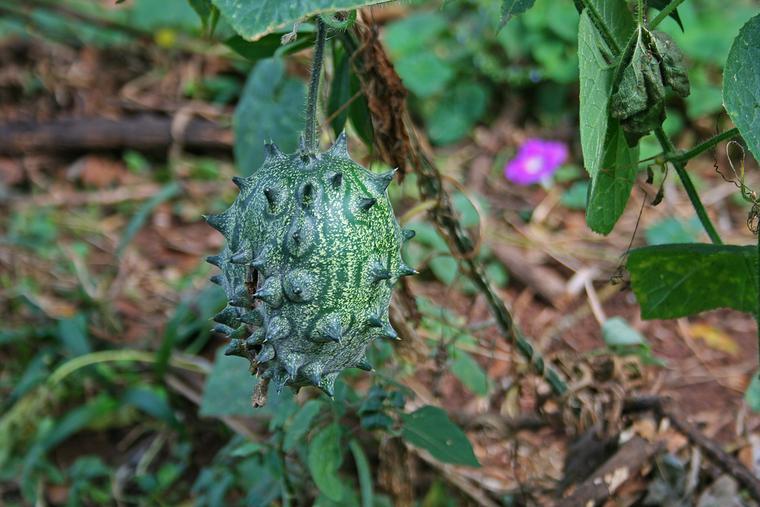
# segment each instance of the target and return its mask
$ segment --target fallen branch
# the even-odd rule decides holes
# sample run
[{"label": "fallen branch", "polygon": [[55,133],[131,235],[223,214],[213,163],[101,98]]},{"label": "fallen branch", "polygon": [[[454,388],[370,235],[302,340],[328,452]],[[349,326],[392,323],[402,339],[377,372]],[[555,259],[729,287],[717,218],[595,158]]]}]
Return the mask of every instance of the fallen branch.
[{"label": "fallen branch", "polygon": [[117,120],[102,118],[77,118],[57,120],[43,123],[29,122],[16,122],[0,125],[0,154],[17,155],[31,152],[38,153],[84,152],[100,150],[115,150],[132,149],[142,151],[165,150],[174,143],[178,142],[188,149],[230,151],[233,144],[233,136],[231,130],[208,120],[191,119],[178,135],[172,135],[173,118],[144,114]]},{"label": "fallen branch", "polygon": [[576,488],[572,494],[555,504],[559,507],[570,507],[595,505],[613,496],[617,489],[628,480],[640,473],[645,464],[649,462],[654,455],[664,448],[663,443],[651,443],[638,436],[634,436],[627,442],[593,474]]},{"label": "fallen branch", "polygon": [[624,404],[624,413],[631,413],[647,411],[652,411],[660,418],[667,418],[675,429],[688,438],[691,443],[701,449],[705,456],[714,463],[725,473],[736,479],[749,493],[755,501],[760,502],[760,480],[736,458],[723,450],[719,444],[705,436],[695,426],[688,422],[668,400],[654,396],[649,396],[629,399]]}]

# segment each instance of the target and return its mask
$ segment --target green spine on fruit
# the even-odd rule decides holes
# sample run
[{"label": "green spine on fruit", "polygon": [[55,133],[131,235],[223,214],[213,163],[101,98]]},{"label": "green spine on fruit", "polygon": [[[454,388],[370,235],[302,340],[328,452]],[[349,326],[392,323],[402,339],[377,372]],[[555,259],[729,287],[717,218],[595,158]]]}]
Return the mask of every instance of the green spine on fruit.
[{"label": "green spine on fruit", "polygon": [[279,389],[286,385],[296,388],[313,384],[332,396],[335,380],[342,370],[352,367],[371,370],[365,354],[368,346],[375,338],[398,339],[388,316],[392,288],[399,278],[416,273],[401,258],[401,244],[414,234],[400,229],[386,192],[396,172],[372,173],[350,159],[344,133],[327,152],[283,154],[274,144],[266,143],[266,159],[261,168],[248,178],[232,178],[241,191],[231,207],[220,214],[206,217],[208,223],[221,232],[227,241],[223,252],[206,260],[222,270],[211,280],[223,287],[230,302],[214,319],[220,324],[215,329],[231,338],[226,354],[248,358],[253,374],[272,380]]}]

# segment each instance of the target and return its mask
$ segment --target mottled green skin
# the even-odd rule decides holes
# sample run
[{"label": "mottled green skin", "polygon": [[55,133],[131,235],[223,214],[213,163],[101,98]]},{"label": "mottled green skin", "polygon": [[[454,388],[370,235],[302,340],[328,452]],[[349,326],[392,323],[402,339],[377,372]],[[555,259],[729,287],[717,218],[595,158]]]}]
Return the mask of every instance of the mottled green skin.
[{"label": "mottled green skin", "polygon": [[[222,214],[210,217],[208,221],[225,235],[227,244],[222,253],[210,262],[220,266],[223,276],[220,281],[233,305],[228,307],[215,319],[237,329],[226,329],[233,339],[226,353],[248,357],[253,371],[270,378],[279,386],[316,385],[331,394],[335,379],[342,370],[349,367],[369,368],[365,356],[367,345],[377,337],[397,337],[388,321],[388,312],[393,284],[401,277],[414,272],[403,264],[400,253],[404,237],[396,220],[385,190],[394,173],[379,175],[368,171],[351,160],[346,150],[345,135],[328,151],[317,155],[283,154],[272,145],[268,145],[269,154],[263,166],[250,177],[235,180],[241,190],[233,205]],[[240,315],[250,324],[240,325]]]}]

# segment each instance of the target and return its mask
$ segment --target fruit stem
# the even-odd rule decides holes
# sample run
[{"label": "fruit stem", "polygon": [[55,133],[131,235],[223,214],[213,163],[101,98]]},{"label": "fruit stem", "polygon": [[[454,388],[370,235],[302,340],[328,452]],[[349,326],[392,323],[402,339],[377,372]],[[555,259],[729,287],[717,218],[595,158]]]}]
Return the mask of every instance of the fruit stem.
[{"label": "fruit stem", "polygon": [[322,66],[324,58],[324,51],[326,35],[326,26],[319,15],[316,19],[317,32],[307,100],[306,113],[306,124],[303,136],[303,150],[305,155],[314,154],[319,150],[319,141],[317,117],[317,106]]}]

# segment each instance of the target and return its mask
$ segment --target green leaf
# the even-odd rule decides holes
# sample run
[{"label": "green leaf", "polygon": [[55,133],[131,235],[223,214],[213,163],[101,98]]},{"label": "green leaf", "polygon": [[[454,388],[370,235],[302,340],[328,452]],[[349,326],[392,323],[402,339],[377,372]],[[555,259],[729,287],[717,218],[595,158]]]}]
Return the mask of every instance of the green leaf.
[{"label": "green leaf", "polygon": [[724,105],[730,117],[739,130],[755,158],[760,160],[760,14],[748,21],[741,29],[733,43],[727,59],[724,71],[723,92]]},{"label": "green leaf", "polygon": [[67,350],[72,357],[83,355],[91,352],[91,347],[88,338],[87,323],[85,315],[80,313],[66,319],[58,321],[58,335]]},{"label": "green leaf", "polygon": [[756,371],[752,376],[752,379],[745,393],[744,398],[749,408],[755,412],[760,412],[760,371]]},{"label": "green leaf", "polygon": [[179,422],[176,418],[167,398],[166,392],[162,389],[149,386],[140,386],[127,389],[124,393],[121,399],[121,404],[131,405],[156,418],[176,428],[179,427]]},{"label": "green leaf", "polygon": [[340,444],[341,428],[336,422],[326,427],[316,434],[310,443],[308,454],[308,466],[314,480],[321,492],[333,501],[340,501],[343,492],[342,481],[337,473],[342,461],[342,449]]},{"label": "green leaf", "polygon": [[358,440],[352,439],[349,443],[349,447],[352,453],[356,467],[360,486],[362,507],[373,507],[374,503],[373,483],[371,471],[369,462]]},{"label": "green leaf", "polygon": [[489,95],[483,87],[473,82],[458,82],[453,89],[438,101],[427,121],[430,138],[437,144],[448,144],[458,141],[469,133],[473,127],[485,112]]},{"label": "green leaf", "polygon": [[[349,118],[357,134],[368,147],[372,147],[374,138],[373,127],[371,116],[366,98],[363,92],[348,106],[348,112]],[[350,77],[350,97],[361,91],[361,84],[357,75],[351,72]]]},{"label": "green leaf", "polygon": [[603,234],[608,234],[613,228],[615,224],[625,210],[634,183],[637,170],[639,149],[629,147],[622,129],[616,119],[610,119],[608,126],[608,135],[606,139],[602,167],[592,180],[588,205],[586,212],[587,224],[593,231]]},{"label": "green leaf", "polygon": [[649,245],[655,245],[677,243],[695,243],[702,229],[697,216],[688,221],[682,220],[671,216],[659,221],[648,227],[645,231],[646,240]]},{"label": "green leaf", "polygon": [[585,210],[587,206],[587,200],[589,187],[590,185],[588,181],[580,181],[573,183],[573,185],[563,193],[560,199],[560,203],[567,208],[575,210]]},{"label": "green leaf", "polygon": [[351,78],[349,57],[343,49],[336,49],[333,54],[333,63],[334,69],[333,76],[329,83],[330,87],[327,105],[327,116],[333,118],[331,122],[331,126],[336,136],[344,129],[348,116],[348,107],[344,106],[351,98],[350,86]]},{"label": "green leaf", "polygon": [[[612,89],[613,70],[608,50],[603,53],[602,48],[606,48],[587,12],[581,14],[579,25],[578,38],[579,72],[580,78],[580,125],[581,145],[585,169],[594,181],[605,160],[605,147],[610,148],[607,141],[616,130],[609,128],[608,102]],[[632,17],[623,0],[613,0],[605,2],[595,2],[603,18],[612,29],[621,48],[634,28]],[[599,182],[593,182],[592,187],[597,186]],[[594,223],[599,222],[594,215]]]},{"label": "green leaf", "polygon": [[295,1],[273,0],[212,0],[217,7],[236,32],[246,39],[255,41],[266,35],[290,26],[306,18],[317,14],[341,10],[350,10],[364,6],[382,3],[389,0],[299,0]]},{"label": "green leaf", "polygon": [[[649,6],[659,10],[662,10],[670,4],[674,0],[646,0]],[[679,26],[682,32],[684,31],[684,27],[680,17],[677,9],[675,9],[668,15],[673,18]]]},{"label": "green leaf", "polygon": [[233,36],[224,41],[225,45],[243,57],[253,62],[268,58],[275,56],[283,56],[290,53],[295,52],[313,45],[315,37],[313,33],[305,32],[300,32],[297,38],[292,42],[282,46],[281,40],[284,33],[277,32],[266,36],[255,42],[248,41],[238,35]]},{"label": "green leaf", "polygon": [[627,267],[631,275],[631,282],[644,319],[668,319],[682,317],[717,308],[732,308],[744,312],[755,313],[757,306],[757,252],[755,246],[717,245],[706,244],[673,244],[647,247],[632,250],[629,255]]},{"label": "green leaf", "polygon": [[429,263],[429,267],[438,280],[447,286],[452,284],[458,275],[459,271],[457,261],[452,257],[448,255],[440,255],[442,256],[437,256],[431,259]]},{"label": "green leaf", "polygon": [[404,57],[395,62],[395,68],[407,88],[420,98],[428,97],[444,90],[455,74],[455,70],[443,59],[428,50],[424,50]]},{"label": "green leaf", "polygon": [[124,250],[129,244],[145,223],[152,213],[154,209],[164,202],[179,194],[180,188],[178,182],[171,182],[163,187],[163,188],[140,206],[138,210],[131,219],[121,237],[115,251],[117,257],[121,256]]},{"label": "green leaf", "polygon": [[622,317],[612,317],[605,321],[602,326],[602,332],[603,338],[606,344],[611,347],[628,347],[633,346],[646,345],[647,341],[639,332],[634,329]]},{"label": "green leaf", "polygon": [[446,17],[442,13],[434,12],[418,12],[391,23],[386,28],[384,34],[384,42],[392,59],[396,60],[424,51],[429,51],[430,47],[447,27],[449,23]]},{"label": "green leaf", "polygon": [[253,416],[255,412],[251,404],[251,397],[255,383],[255,378],[250,375],[248,363],[244,358],[223,355],[225,347],[221,347],[217,350],[213,369],[205,384],[200,410],[202,416],[219,417],[233,415]]},{"label": "green leaf", "polygon": [[285,65],[281,59],[266,59],[258,62],[249,75],[240,102],[235,111],[233,119],[233,128],[235,136],[234,152],[239,169],[242,174],[247,175],[260,167],[264,159],[264,142],[271,139],[285,152],[293,152],[297,149],[298,134],[303,128],[303,109],[305,102],[305,85],[301,81],[285,77]]},{"label": "green leaf", "polygon": [[292,422],[286,431],[283,445],[284,451],[290,451],[309,430],[314,419],[322,408],[323,404],[320,400],[308,400],[298,411],[294,416]]},{"label": "green leaf", "polygon": [[454,360],[451,366],[451,372],[470,390],[477,395],[484,396],[488,395],[489,385],[488,376],[478,362],[468,353],[460,350],[454,350]]},{"label": "green leaf", "polygon": [[403,422],[402,437],[411,444],[426,450],[436,459],[443,462],[476,467],[481,466],[473,452],[471,444],[463,431],[451,421],[445,411],[437,407],[431,406],[425,406],[409,414],[402,414],[401,418]]},{"label": "green leaf", "polygon": [[506,25],[510,18],[514,15],[522,14],[532,7],[534,6],[535,0],[502,0],[501,15],[500,25],[502,26]]}]

